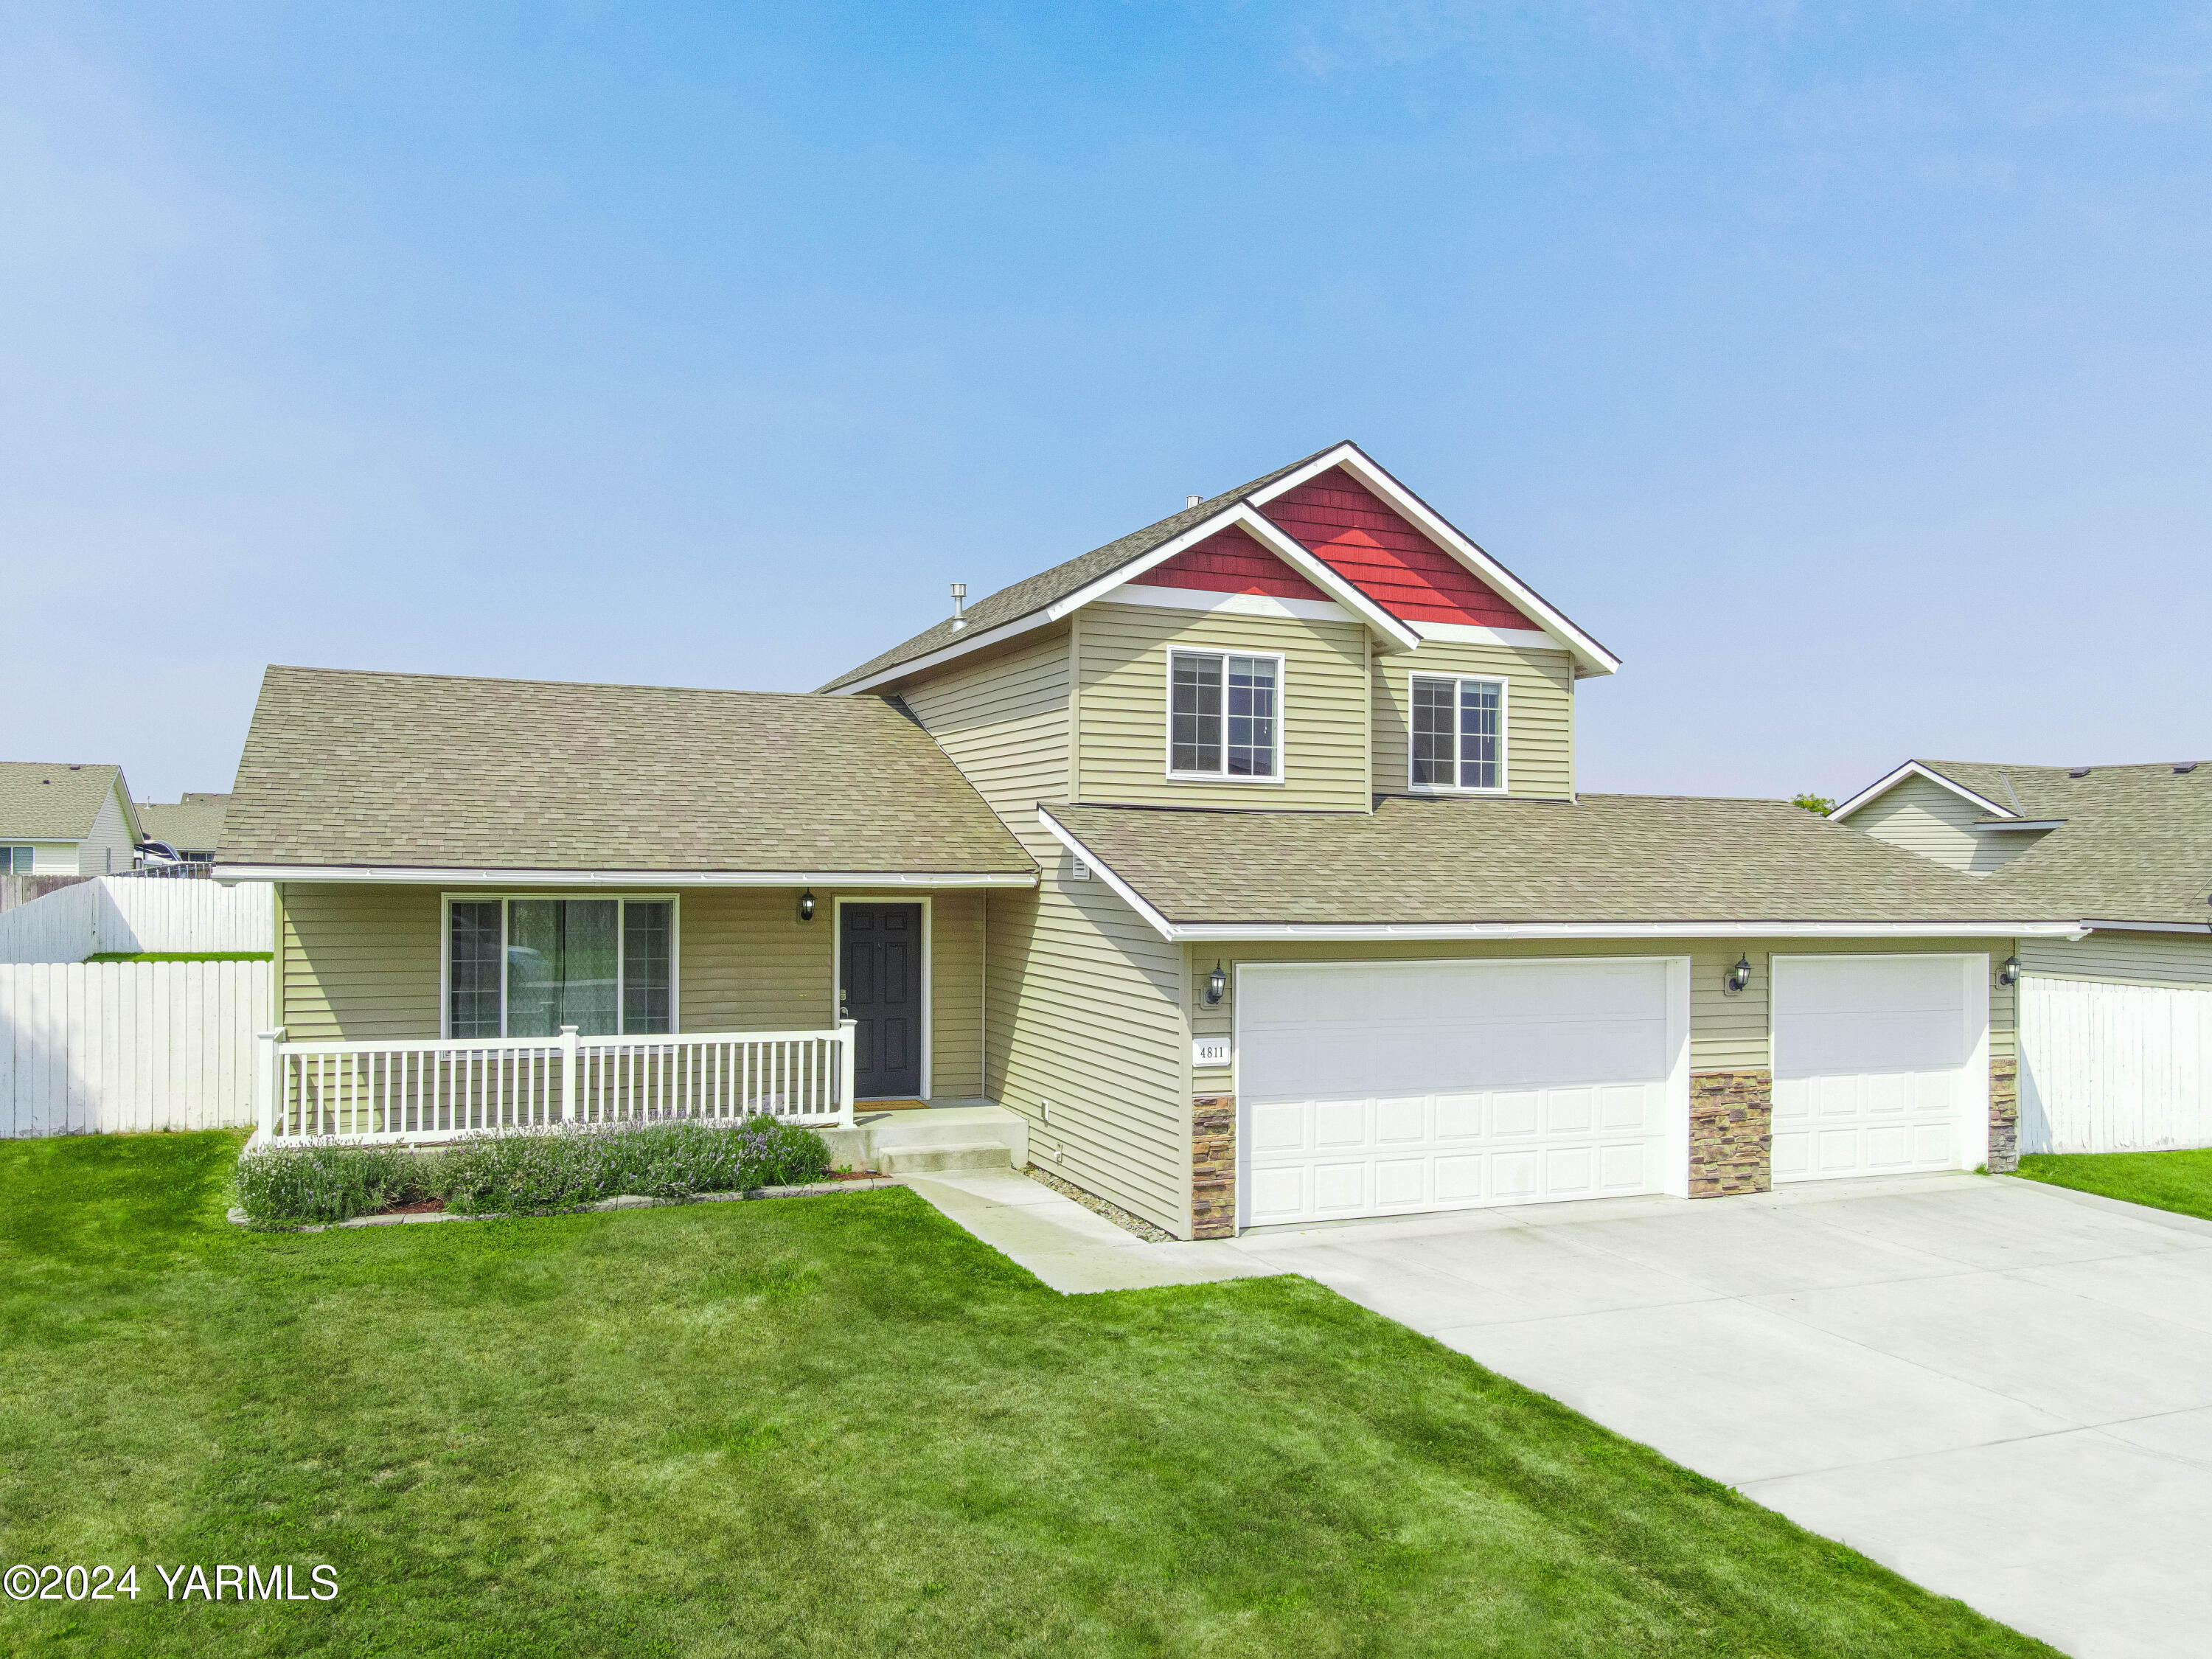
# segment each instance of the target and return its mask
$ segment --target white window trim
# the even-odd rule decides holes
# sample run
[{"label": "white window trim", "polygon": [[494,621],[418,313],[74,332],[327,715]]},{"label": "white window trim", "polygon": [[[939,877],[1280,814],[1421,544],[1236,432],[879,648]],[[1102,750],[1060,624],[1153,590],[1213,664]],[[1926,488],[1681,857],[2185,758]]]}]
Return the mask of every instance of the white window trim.
[{"label": "white window trim", "polygon": [[831,965],[831,1010],[833,1023],[842,1020],[842,908],[847,903],[917,904],[921,907],[921,1058],[919,1097],[926,1101],[933,1098],[933,904],[930,894],[860,892],[833,896],[830,934]]},{"label": "white window trim", "polygon": [[[1165,778],[1170,781],[1220,783],[1239,786],[1281,786],[1285,782],[1287,735],[1286,655],[1281,652],[1200,645],[1173,645],[1167,650],[1165,666]],[[1183,655],[1212,655],[1223,659],[1223,763],[1225,769],[1227,759],[1227,659],[1233,657],[1272,660],[1276,665],[1274,769],[1270,776],[1237,775],[1226,772],[1182,771],[1174,768],[1174,668],[1176,658]]]},{"label": "white window trim", "polygon": [[[678,893],[644,891],[550,893],[542,890],[512,891],[448,891],[440,896],[438,1030],[441,1039],[451,1040],[451,908],[455,902],[500,902],[501,909],[500,994],[501,1037],[506,1038],[507,1021],[507,965],[508,902],[517,899],[573,898],[670,903],[671,909],[669,1032],[634,1034],[643,1036],[676,1035],[681,1032],[681,898]],[[634,1035],[620,1030],[624,1020],[623,972],[625,929],[619,912],[616,931],[617,1035]]]},{"label": "white window trim", "polygon": [[[1509,793],[1510,679],[1504,675],[1417,671],[1408,674],[1407,712],[1407,740],[1406,775],[1410,793],[1498,796]],[[1454,686],[1453,775],[1459,775],[1460,685],[1474,681],[1498,688],[1498,785],[1487,787],[1414,782],[1414,681],[1420,678],[1450,681]]]}]

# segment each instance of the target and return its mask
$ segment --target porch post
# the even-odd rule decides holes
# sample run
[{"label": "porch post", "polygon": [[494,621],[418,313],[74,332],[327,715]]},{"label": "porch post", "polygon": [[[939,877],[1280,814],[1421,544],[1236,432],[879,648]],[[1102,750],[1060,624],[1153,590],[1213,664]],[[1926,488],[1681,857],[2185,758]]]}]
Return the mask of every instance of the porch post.
[{"label": "porch post", "polygon": [[855,1051],[856,1020],[848,1018],[839,1021],[837,1035],[840,1070],[839,1097],[839,1126],[848,1128],[854,1127]]},{"label": "porch post", "polygon": [[276,1134],[278,1061],[277,1045],[285,1035],[285,1028],[278,1027],[256,1033],[256,1062],[254,1085],[256,1112],[260,1139],[265,1146]]},{"label": "porch post", "polygon": [[562,1074],[561,1121],[565,1124],[574,1121],[578,1092],[579,1027],[574,1024],[560,1026],[560,1044]]}]

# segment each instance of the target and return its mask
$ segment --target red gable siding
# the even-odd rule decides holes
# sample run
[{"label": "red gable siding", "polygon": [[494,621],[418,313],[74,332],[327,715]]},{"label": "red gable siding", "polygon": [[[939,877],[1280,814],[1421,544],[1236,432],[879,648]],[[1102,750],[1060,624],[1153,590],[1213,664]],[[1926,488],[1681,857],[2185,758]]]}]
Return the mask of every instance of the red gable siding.
[{"label": "red gable siding", "polygon": [[1469,623],[1510,629],[1528,629],[1535,625],[1342,468],[1333,468],[1265,504],[1262,512],[1385,610],[1400,619]]},{"label": "red gable siding", "polygon": [[1330,597],[1242,529],[1231,526],[1156,567],[1136,580],[1143,584],[1232,593],[1245,593],[1325,601]]}]

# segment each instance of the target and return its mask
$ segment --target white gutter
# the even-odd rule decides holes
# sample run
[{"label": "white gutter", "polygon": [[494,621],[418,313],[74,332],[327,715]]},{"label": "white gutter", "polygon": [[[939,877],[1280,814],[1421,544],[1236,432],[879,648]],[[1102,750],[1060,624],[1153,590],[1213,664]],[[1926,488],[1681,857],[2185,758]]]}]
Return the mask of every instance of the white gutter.
[{"label": "white gutter", "polygon": [[2086,921],[2081,925],[2086,930],[2145,931],[2202,934],[2212,932],[2212,918],[2206,922],[2189,922],[2101,920]]},{"label": "white gutter", "polygon": [[1164,939],[1175,943],[1285,940],[1359,942],[1610,939],[1793,938],[1830,939],[2083,937],[2091,924],[2072,921],[1997,921],[1929,922],[1759,921],[1687,919],[1668,921],[1364,923],[1175,922],[1166,917],[1040,805],[1036,811],[1040,825],[1077,855]]},{"label": "white gutter", "polygon": [[460,884],[508,886],[741,887],[868,886],[901,888],[1030,888],[1038,884],[1036,874],[1018,872],[745,872],[554,870],[404,866],[331,866],[281,865],[217,864],[211,878],[221,884],[271,881],[392,884]]}]

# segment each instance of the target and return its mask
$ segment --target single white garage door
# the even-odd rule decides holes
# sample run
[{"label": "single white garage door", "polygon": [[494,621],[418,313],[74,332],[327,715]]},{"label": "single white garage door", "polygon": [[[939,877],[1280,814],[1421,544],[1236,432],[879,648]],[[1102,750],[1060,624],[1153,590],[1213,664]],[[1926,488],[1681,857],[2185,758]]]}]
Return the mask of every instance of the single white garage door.
[{"label": "single white garage door", "polygon": [[1641,960],[1246,966],[1238,972],[1237,1036],[1242,1223],[1255,1225],[1661,1191],[1669,1098],[1679,1092],[1686,1112],[1686,965]]},{"label": "single white garage door", "polygon": [[1987,957],[1900,955],[1778,957],[1772,965],[1772,1179],[1785,1182],[1975,1167],[1987,1159]]}]

